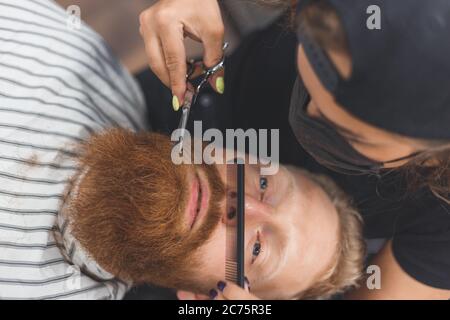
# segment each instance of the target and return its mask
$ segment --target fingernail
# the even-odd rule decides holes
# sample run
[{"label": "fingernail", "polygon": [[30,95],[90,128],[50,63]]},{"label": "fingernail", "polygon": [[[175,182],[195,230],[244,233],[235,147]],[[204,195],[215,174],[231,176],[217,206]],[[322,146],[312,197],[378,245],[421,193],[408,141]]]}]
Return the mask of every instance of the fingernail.
[{"label": "fingernail", "polygon": [[225,89],[225,87],[224,78],[222,77],[218,77],[216,80],[216,90],[221,94],[223,94]]},{"label": "fingernail", "polygon": [[174,95],[172,100],[172,104],[174,111],[178,111],[180,107],[180,105],[178,97],[175,95]]},{"label": "fingernail", "polygon": [[218,294],[218,293],[215,289],[211,289],[209,292],[209,296],[211,299],[215,299]]},{"label": "fingernail", "polygon": [[225,287],[226,287],[226,283],[222,281],[219,281],[217,284],[218,289],[219,289],[222,293]]}]

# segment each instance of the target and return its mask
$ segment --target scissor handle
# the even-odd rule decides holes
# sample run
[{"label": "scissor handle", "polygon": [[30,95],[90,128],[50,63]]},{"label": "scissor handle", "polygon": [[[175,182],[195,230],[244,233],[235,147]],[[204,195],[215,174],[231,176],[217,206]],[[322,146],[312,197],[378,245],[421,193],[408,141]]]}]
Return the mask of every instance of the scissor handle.
[{"label": "scissor handle", "polygon": [[[224,67],[225,54],[222,58],[217,64],[210,68],[205,68],[204,64],[202,62],[201,66],[203,70],[203,72],[197,77],[203,76],[203,78],[200,82],[195,88],[195,90],[194,94],[198,94],[202,88],[211,77],[220,70]],[[187,81],[191,81],[191,77],[195,72],[196,62],[193,60],[191,60],[186,63],[188,64]],[[225,42],[223,46],[223,51],[225,51],[228,47],[229,46],[228,42]]]}]

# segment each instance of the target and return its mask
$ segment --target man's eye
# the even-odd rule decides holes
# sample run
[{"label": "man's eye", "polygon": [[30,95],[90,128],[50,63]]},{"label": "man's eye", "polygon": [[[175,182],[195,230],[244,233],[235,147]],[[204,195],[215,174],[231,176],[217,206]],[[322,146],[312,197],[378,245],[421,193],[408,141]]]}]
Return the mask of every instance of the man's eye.
[{"label": "man's eye", "polygon": [[259,231],[257,234],[257,238],[254,244],[252,252],[252,263],[254,262],[261,252],[262,251],[261,246],[260,238],[259,235]]},{"label": "man's eye", "polygon": [[267,189],[268,185],[268,181],[267,177],[260,177],[260,188],[263,192],[264,191]]}]

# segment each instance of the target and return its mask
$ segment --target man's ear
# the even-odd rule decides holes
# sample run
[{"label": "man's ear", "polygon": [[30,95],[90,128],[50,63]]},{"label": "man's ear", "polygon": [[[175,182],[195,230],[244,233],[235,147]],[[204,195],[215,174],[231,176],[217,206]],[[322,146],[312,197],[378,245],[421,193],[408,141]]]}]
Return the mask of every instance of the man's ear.
[{"label": "man's ear", "polygon": [[209,300],[209,297],[205,295],[195,293],[187,291],[179,290],[178,290],[176,294],[178,299],[181,300]]}]

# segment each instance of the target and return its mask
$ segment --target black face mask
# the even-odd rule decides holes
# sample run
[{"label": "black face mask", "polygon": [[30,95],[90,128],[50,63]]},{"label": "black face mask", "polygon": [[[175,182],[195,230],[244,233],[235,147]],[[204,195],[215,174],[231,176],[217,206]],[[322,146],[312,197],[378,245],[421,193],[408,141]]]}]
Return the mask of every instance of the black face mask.
[{"label": "black face mask", "polygon": [[321,164],[335,171],[347,174],[359,175],[364,174],[373,174],[378,175],[385,164],[397,162],[417,156],[420,153],[415,153],[401,158],[385,162],[376,161],[368,158],[353,148],[349,142],[336,130],[336,126],[324,118],[312,117],[307,114],[307,107],[310,101],[310,97],[300,77],[298,77],[294,85],[291,100],[289,118],[290,124],[298,141],[308,153],[309,153]]}]

